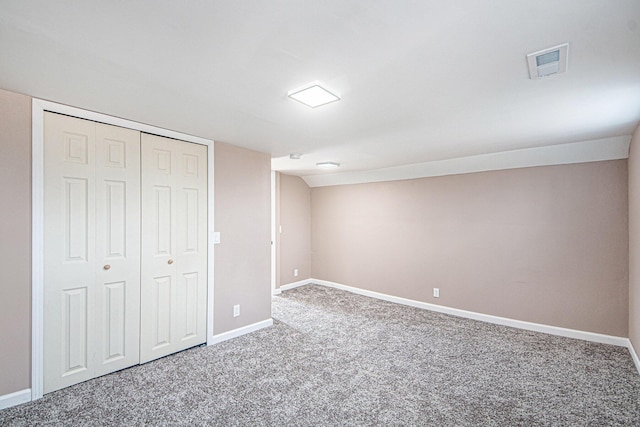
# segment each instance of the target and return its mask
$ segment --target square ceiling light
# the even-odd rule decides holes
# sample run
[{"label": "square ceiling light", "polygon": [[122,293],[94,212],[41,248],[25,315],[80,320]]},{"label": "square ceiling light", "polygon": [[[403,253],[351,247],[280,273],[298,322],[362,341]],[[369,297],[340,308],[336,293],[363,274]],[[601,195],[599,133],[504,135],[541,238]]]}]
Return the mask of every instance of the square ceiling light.
[{"label": "square ceiling light", "polygon": [[340,167],[340,163],[334,162],[320,162],[315,164],[317,166],[324,169],[332,169]]},{"label": "square ceiling light", "polygon": [[340,100],[340,97],[324,87],[319,82],[315,81],[300,88],[288,92],[288,97],[300,102],[312,108],[315,108],[333,102]]}]

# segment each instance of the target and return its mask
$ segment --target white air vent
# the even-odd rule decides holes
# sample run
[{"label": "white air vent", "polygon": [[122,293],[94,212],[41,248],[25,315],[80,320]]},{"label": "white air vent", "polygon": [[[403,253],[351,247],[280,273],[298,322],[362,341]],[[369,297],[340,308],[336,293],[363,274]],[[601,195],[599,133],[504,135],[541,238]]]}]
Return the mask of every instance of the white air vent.
[{"label": "white air vent", "polygon": [[565,72],[567,71],[568,43],[567,43],[533,53],[527,55],[527,59],[529,67],[530,77],[532,79],[539,79],[548,76]]}]

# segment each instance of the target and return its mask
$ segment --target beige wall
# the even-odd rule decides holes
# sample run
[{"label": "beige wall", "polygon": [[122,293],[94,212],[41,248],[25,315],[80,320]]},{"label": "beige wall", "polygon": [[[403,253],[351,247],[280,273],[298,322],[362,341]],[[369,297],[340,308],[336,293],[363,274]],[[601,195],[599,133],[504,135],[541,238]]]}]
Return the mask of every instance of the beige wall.
[{"label": "beige wall", "polygon": [[[504,317],[581,330],[626,337],[628,332],[627,169],[625,160],[531,168],[390,182],[317,188],[312,188],[312,277],[406,298]],[[440,299],[432,297],[433,287],[440,288]]]},{"label": "beige wall", "polygon": [[3,184],[0,191],[0,290],[0,364],[0,396],[25,389],[30,388],[31,299],[31,98],[26,96],[0,90],[0,180]]},{"label": "beige wall", "polygon": [[[217,334],[271,318],[270,253],[271,230],[270,223],[270,190],[270,155],[215,142],[215,230],[221,232],[221,243],[215,246],[215,258],[214,333]],[[233,318],[233,307],[236,303],[241,306],[241,316]]]},{"label": "beige wall", "polygon": [[634,347],[636,353],[640,354],[640,124],[635,132],[631,143],[630,154],[628,161],[629,197],[629,337]]},{"label": "beige wall", "polygon": [[[279,174],[279,207],[278,212],[279,224],[282,228],[279,237],[279,272],[277,286],[311,278],[311,194],[310,189],[301,177]],[[294,277],[294,269],[298,269],[298,276]]]}]

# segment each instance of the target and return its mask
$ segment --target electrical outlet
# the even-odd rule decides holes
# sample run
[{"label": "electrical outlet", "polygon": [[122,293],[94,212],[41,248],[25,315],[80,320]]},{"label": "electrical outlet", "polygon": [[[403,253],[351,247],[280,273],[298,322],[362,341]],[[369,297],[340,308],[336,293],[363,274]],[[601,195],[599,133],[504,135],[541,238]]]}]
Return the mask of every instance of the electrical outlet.
[{"label": "electrical outlet", "polygon": [[233,317],[238,317],[240,314],[240,305],[234,305],[233,308]]},{"label": "electrical outlet", "polygon": [[299,270],[298,269],[294,269],[294,272],[293,273],[294,277],[298,277],[299,273]]},{"label": "electrical outlet", "polygon": [[437,298],[441,297],[440,296],[439,288],[433,288],[433,297]]}]

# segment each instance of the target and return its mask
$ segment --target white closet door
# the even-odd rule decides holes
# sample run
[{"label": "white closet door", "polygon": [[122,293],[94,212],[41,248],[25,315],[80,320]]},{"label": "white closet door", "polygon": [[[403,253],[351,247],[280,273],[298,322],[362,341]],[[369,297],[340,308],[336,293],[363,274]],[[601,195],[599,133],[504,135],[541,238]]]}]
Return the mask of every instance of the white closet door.
[{"label": "white closet door", "polygon": [[142,363],[206,342],[207,260],[207,147],[142,133],[142,234],[141,339],[140,358]]},{"label": "white closet door", "polygon": [[96,325],[99,329],[97,334],[100,338],[96,345],[96,376],[116,371],[139,363],[140,297],[140,150],[140,132],[128,129],[97,123],[96,128],[96,259],[98,263],[96,274]]},{"label": "white closet door", "polygon": [[44,118],[45,123],[44,230],[44,338],[44,393],[50,392],[92,378],[94,367],[92,355],[95,351],[95,341],[89,339],[95,328],[95,278],[96,262],[93,252],[95,245],[95,191],[95,169],[93,165],[95,157],[95,124],[88,121],[47,113]]},{"label": "white closet door", "polygon": [[[50,392],[139,362],[137,319],[139,312],[139,243],[127,235],[139,236],[139,184],[139,133],[56,114],[45,113],[44,244],[44,393]],[[108,263],[112,268],[104,269]]]}]

